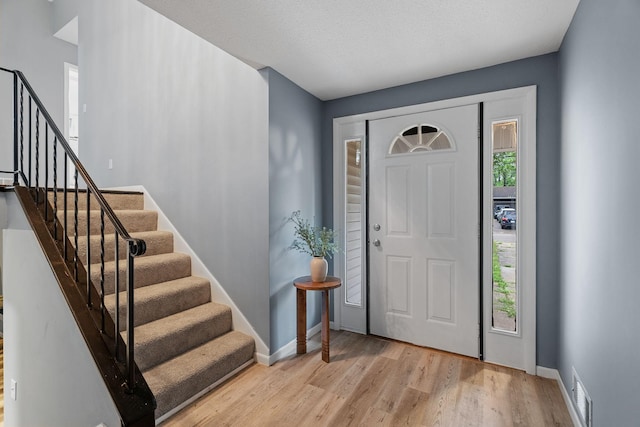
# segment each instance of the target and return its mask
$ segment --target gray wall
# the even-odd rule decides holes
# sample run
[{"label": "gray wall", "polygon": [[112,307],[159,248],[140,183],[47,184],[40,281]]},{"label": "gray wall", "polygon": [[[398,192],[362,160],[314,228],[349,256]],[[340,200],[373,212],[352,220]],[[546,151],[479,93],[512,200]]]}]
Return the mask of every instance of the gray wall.
[{"label": "gray wall", "polygon": [[[318,225],[322,225],[322,209],[321,192],[322,178],[321,157],[321,101],[299,87],[274,70],[266,69],[262,71],[268,79],[269,89],[269,229],[271,352],[275,352],[296,337],[296,300],[292,280],[296,277],[309,274],[309,256],[288,249],[294,239],[292,223],[287,224],[285,219],[295,210],[301,210],[302,215]],[[320,322],[320,294],[308,291],[307,300],[307,326],[311,327]]]},{"label": "gray wall", "polygon": [[[559,367],[565,385],[571,389],[571,370],[574,366],[593,400],[594,426],[637,426],[640,418],[638,399],[640,392],[640,348],[638,328],[640,324],[640,287],[638,283],[638,243],[640,239],[640,227],[634,217],[640,209],[640,198],[638,194],[640,147],[638,140],[640,133],[639,106],[640,94],[640,3],[636,0],[617,0],[606,2],[595,0],[582,0],[560,50],[562,141],[562,271]],[[623,213],[621,222],[612,221],[610,211]]]},{"label": "gray wall", "polygon": [[[86,0],[80,4],[79,27],[80,105],[86,104],[87,110],[80,118],[80,157],[100,187],[135,185],[144,185],[182,235],[225,289],[265,342],[269,343],[269,261],[268,96],[267,83],[260,73],[140,3],[132,0]],[[107,169],[108,159],[113,159],[113,170]]]},{"label": "gray wall", "polygon": [[56,0],[53,4],[52,29],[54,33],[58,31],[68,23],[75,17],[78,16],[79,6],[79,0]]},{"label": "gray wall", "polygon": [[[8,215],[7,228],[1,231],[5,249],[3,278],[4,284],[4,426],[15,426],[94,426],[104,423],[108,426],[120,426],[118,412],[103,382],[49,266],[35,237],[27,223],[21,208],[14,193],[0,193],[0,199],[4,199],[8,209],[4,212]],[[17,400],[10,399],[10,379],[17,380]]]},{"label": "gray wall", "polygon": [[[52,15],[53,11],[53,3],[41,0],[1,0],[0,5],[0,66],[9,69],[17,69],[23,72],[56,122],[62,124],[63,116],[64,62],[77,64],[77,50],[75,46],[53,37]],[[13,169],[12,135],[13,130],[11,118],[13,117],[12,96],[12,81],[5,72],[0,72],[0,170]]]},{"label": "gray wall", "polygon": [[537,100],[537,206],[538,212],[537,235],[537,365],[553,368],[557,367],[557,355],[559,308],[559,225],[548,217],[554,215],[560,202],[559,193],[559,157],[560,151],[559,136],[558,65],[557,54],[546,55],[388,89],[331,101],[325,103],[322,127],[323,153],[323,214],[329,223],[332,219],[333,206],[332,199],[332,120],[337,117],[494,91],[531,85],[538,85]]}]

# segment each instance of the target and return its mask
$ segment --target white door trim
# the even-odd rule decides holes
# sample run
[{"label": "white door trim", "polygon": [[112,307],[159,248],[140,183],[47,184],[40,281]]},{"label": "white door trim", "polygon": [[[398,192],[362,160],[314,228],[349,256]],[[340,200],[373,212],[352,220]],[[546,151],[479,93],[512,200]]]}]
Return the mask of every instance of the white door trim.
[{"label": "white door trim", "polygon": [[[536,359],[536,239],[536,143],[536,86],[523,87],[462,97],[336,118],[333,121],[333,199],[334,207],[333,212],[334,228],[343,235],[344,231],[344,178],[343,173],[344,157],[342,145],[346,139],[364,134],[366,120],[416,113],[422,111],[441,109],[474,103],[497,101],[512,98],[525,98],[527,123],[523,128],[528,142],[520,154],[524,160],[520,166],[524,178],[519,180],[519,205],[527,211],[526,216],[529,227],[524,228],[519,236],[519,242],[527,243],[521,250],[519,274],[524,304],[522,314],[521,325],[523,333],[522,340],[524,351],[525,371],[535,375]],[[335,291],[334,317],[336,328],[342,329],[343,311],[347,309],[343,303],[344,296],[342,287]],[[342,256],[336,256],[334,262],[334,274],[340,277],[344,277],[344,261]],[[491,327],[485,320],[483,328],[484,340]],[[524,221],[523,210],[519,208],[519,224]],[[483,228],[493,219],[485,215]],[[486,248],[486,238],[491,239],[491,234],[484,232],[484,244]],[[363,314],[366,325],[366,306]],[[366,333],[365,329],[356,332]],[[484,127],[488,126],[485,119]],[[487,169],[486,163],[482,168]]]},{"label": "white door trim", "polygon": [[69,124],[70,114],[69,97],[70,93],[69,80],[69,75],[72,70],[78,71],[78,66],[70,63],[64,62],[64,75],[63,90],[64,94],[63,99],[63,107],[64,119],[63,134],[67,141],[69,140]]},{"label": "white door trim", "polygon": [[[536,93],[535,89],[516,97],[485,102],[484,115],[484,183],[483,194],[485,201],[490,200],[492,188],[491,163],[492,159],[491,140],[491,123],[514,119],[518,121],[517,180],[518,225],[516,229],[517,243],[516,281],[517,285],[517,329],[515,333],[498,330],[491,327],[492,309],[492,287],[485,285],[492,282],[491,261],[490,257],[485,256],[484,261],[483,293],[484,307],[484,354],[485,360],[498,364],[525,370],[534,376],[536,372],[536,190]],[[490,255],[492,251],[492,220],[484,221],[483,236],[483,252]],[[492,206],[488,203],[484,203],[484,217],[492,218]]]},{"label": "white door trim", "polygon": [[[71,72],[75,72],[77,76],[79,71],[78,66],[70,63],[64,62],[64,80],[63,87],[64,95],[63,110],[64,118],[63,135],[76,155],[78,155],[78,140],[72,141],[70,137],[70,122],[72,111],[70,104],[70,96],[71,92],[70,81],[70,76]],[[69,159],[67,166],[67,178],[69,183],[72,183],[74,179],[75,168]],[[75,104],[77,117],[79,121],[79,98]],[[76,86],[76,91],[80,88]]]}]

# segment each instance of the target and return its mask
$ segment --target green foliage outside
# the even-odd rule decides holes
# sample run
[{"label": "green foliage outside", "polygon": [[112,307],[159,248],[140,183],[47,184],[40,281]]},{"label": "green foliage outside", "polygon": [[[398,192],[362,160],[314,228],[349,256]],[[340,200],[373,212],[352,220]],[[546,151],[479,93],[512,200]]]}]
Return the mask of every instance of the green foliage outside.
[{"label": "green foliage outside", "polygon": [[507,314],[508,318],[514,318],[516,315],[516,309],[514,300],[511,295],[512,293],[507,282],[502,277],[496,242],[494,240],[493,245],[493,276],[494,292],[501,294],[497,302],[497,309]]},{"label": "green foliage outside", "polygon": [[493,186],[516,186],[516,151],[510,151],[508,152],[498,152],[493,154]]}]

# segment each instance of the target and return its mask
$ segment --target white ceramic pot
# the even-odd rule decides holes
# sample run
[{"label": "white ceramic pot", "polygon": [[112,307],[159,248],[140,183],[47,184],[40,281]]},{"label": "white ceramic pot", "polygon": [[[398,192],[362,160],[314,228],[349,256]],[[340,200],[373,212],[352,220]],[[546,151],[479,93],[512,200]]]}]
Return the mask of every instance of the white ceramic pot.
[{"label": "white ceramic pot", "polygon": [[328,264],[326,260],[322,257],[312,257],[310,264],[310,274],[312,282],[324,282],[327,276],[328,268]]}]

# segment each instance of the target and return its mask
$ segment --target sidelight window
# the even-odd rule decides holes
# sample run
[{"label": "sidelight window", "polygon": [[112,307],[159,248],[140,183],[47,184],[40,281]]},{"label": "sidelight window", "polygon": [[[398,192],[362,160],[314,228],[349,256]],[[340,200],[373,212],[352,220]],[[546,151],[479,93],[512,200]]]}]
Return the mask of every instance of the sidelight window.
[{"label": "sidelight window", "polygon": [[492,199],[494,220],[493,225],[493,258],[493,298],[492,325],[494,329],[510,332],[518,332],[518,312],[519,290],[517,280],[517,235],[517,214],[518,210],[517,189],[517,166],[518,122],[514,120],[496,122],[492,123],[492,166],[493,184]]}]

